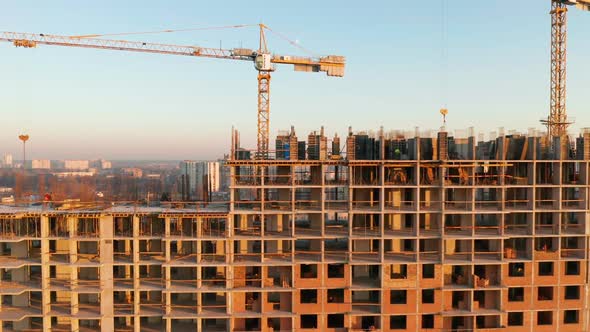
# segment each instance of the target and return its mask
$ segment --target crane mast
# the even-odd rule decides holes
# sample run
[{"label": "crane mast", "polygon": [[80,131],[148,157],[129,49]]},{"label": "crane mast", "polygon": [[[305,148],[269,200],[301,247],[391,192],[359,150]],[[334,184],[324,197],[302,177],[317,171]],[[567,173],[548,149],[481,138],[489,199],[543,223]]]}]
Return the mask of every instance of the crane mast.
[{"label": "crane mast", "polygon": [[547,126],[549,138],[557,136],[562,137],[567,135],[567,128],[572,122],[568,121],[566,105],[566,94],[567,38],[567,18],[568,6],[573,5],[577,6],[580,10],[590,11],[590,0],[551,0],[551,77],[550,100],[550,115],[545,119],[540,121]]},{"label": "crane mast", "polygon": [[550,113],[548,119],[543,121],[547,125],[549,137],[557,136],[561,137],[567,135],[567,127],[572,123],[567,121],[566,102],[566,67],[567,63],[566,59],[567,53],[567,5],[561,1],[556,0],[552,0],[551,9],[551,79],[550,102]]},{"label": "crane mast", "polygon": [[269,154],[268,156],[270,137],[270,88],[271,72],[273,68],[270,62],[270,55],[267,48],[266,37],[264,31],[264,25],[260,24],[260,31],[258,57],[255,63],[255,65],[258,71],[258,97],[257,128],[257,150],[256,159],[269,159]]}]

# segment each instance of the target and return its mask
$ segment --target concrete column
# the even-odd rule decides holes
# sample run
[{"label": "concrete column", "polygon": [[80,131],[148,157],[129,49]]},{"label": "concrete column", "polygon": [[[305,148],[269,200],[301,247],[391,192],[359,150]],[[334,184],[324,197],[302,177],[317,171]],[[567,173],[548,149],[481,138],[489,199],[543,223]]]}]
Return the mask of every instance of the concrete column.
[{"label": "concrete column", "polygon": [[49,235],[49,217],[45,215],[40,217],[41,241],[41,278],[42,300],[43,328],[44,332],[51,330],[51,319],[48,315],[50,308],[50,290],[49,292],[50,282],[49,251],[49,240],[47,239]]},{"label": "concrete column", "polygon": [[131,217],[132,222],[133,246],[132,256],[133,262],[133,274],[132,278],[134,295],[134,332],[141,332],[141,323],[139,314],[140,312],[140,294],[139,289],[140,285],[139,262],[140,258],[139,251],[139,225],[140,221],[139,217],[135,215]]},{"label": "concrete column", "polygon": [[101,331],[105,332],[114,330],[114,312],[113,289],[113,216],[102,216],[99,221],[99,245],[100,261],[101,265],[99,269],[100,273],[100,278],[101,290],[100,297],[101,317]]},{"label": "concrete column", "polygon": [[[166,330],[167,332],[171,332],[172,330],[172,323],[170,318],[166,319],[165,320],[166,326]],[[168,292],[167,298],[169,298],[169,294]]]},{"label": "concrete column", "polygon": [[[70,264],[77,262],[77,247],[78,241],[68,241],[67,243],[69,251]],[[70,294],[71,311],[71,315],[77,315],[79,310],[78,306],[79,304],[78,293],[71,290]],[[76,233],[78,218],[76,217],[68,217],[68,223],[69,227],[71,236],[77,236],[77,231]],[[69,273],[70,275],[70,284],[77,279],[77,269],[70,265]],[[79,331],[79,323],[78,319],[71,319],[71,325],[72,331]]]}]

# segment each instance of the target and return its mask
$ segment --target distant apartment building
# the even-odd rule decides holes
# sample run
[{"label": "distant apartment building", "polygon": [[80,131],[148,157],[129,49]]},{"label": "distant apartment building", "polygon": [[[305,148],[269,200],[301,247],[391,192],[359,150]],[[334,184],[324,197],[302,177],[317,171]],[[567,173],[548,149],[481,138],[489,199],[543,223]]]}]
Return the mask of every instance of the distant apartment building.
[{"label": "distant apartment building", "polygon": [[112,163],[109,161],[103,159],[99,159],[97,160],[92,160],[94,161],[90,162],[90,166],[93,168],[105,170],[106,169],[111,169],[112,167]]},{"label": "distant apartment building", "polygon": [[72,177],[88,177],[96,175],[96,171],[68,171],[64,172],[55,172],[51,174],[59,178]]},{"label": "distant apartment building", "polygon": [[87,160],[64,160],[64,169],[71,170],[87,170],[89,167],[89,161]]},{"label": "distant apartment building", "polygon": [[134,178],[140,178],[143,176],[143,172],[142,169],[129,167],[130,168],[122,168],[121,171],[122,174],[130,176]]},{"label": "distant apartment building", "polygon": [[50,169],[51,167],[51,161],[46,159],[33,159],[35,160],[26,161],[26,164],[27,168],[34,169]]},{"label": "distant apartment building", "polygon": [[229,159],[229,155],[225,155],[223,159],[218,160],[220,165],[219,167],[220,171],[219,182],[220,182],[219,187],[219,191],[226,193],[229,193],[230,183],[231,178],[230,177],[230,167],[226,164]]},{"label": "distant apartment building", "polygon": [[51,169],[58,170],[64,169],[65,168],[65,164],[63,160],[51,160]]},{"label": "distant apartment building", "polygon": [[220,161],[195,161],[185,160],[180,163],[181,173],[184,185],[182,189],[187,191],[184,196],[189,199],[202,200],[207,200],[207,199],[211,193],[215,193],[220,191],[221,178],[220,165]]},{"label": "distant apartment building", "polygon": [[8,153],[6,153],[3,155],[2,164],[1,166],[5,168],[12,168],[13,166],[13,158],[12,154]]}]

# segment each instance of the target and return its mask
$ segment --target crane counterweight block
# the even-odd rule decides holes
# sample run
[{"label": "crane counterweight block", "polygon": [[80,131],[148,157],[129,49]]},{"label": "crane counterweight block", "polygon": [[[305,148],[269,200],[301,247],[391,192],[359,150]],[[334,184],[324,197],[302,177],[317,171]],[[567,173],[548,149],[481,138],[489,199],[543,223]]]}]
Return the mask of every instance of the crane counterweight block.
[{"label": "crane counterweight block", "polygon": [[19,40],[14,40],[13,43],[15,47],[34,48],[38,45],[37,44],[35,41],[23,39],[17,39]]}]

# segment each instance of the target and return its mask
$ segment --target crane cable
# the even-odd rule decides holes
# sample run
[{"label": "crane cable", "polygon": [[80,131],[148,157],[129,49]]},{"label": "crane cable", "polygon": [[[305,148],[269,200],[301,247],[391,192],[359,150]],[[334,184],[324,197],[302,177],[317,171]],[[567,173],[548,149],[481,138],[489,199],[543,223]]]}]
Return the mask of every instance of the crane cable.
[{"label": "crane cable", "polygon": [[311,51],[304,47],[297,41],[293,41],[283,34],[273,30],[269,27],[265,25],[264,24],[264,28],[277,36],[282,39],[286,41],[293,46],[301,50],[306,53],[315,57],[319,57],[319,55]]},{"label": "crane cable", "polygon": [[171,29],[151,31],[135,32],[110,33],[102,34],[97,34],[79,35],[69,36],[69,38],[74,39],[94,38],[98,37],[113,36],[131,35],[150,34],[168,33],[179,32],[197,31],[204,30],[212,30],[231,29],[246,28],[244,27],[258,26],[255,24],[242,24],[240,25],[230,25],[226,26],[206,27],[192,28],[176,29]]},{"label": "crane cable", "polygon": [[440,69],[441,73],[440,82],[440,90],[442,102],[442,107],[440,110],[440,112],[443,117],[443,122],[446,126],[446,115],[448,114],[448,110],[447,106],[448,102],[448,30],[448,5],[447,0],[441,0],[441,52]]},{"label": "crane cable", "polygon": [[441,0],[442,8],[442,27],[441,31],[442,37],[441,60],[442,82],[442,90],[443,104],[446,109],[448,101],[448,5],[447,0]]},{"label": "crane cable", "polygon": [[[210,27],[187,28],[179,29],[170,29],[150,31],[132,32],[111,33],[99,34],[75,35],[68,37],[74,39],[94,38],[101,37],[121,36],[132,35],[157,34],[165,33],[184,32],[195,31],[212,30],[233,29],[237,29],[256,26],[260,24],[241,24],[237,25],[218,26]],[[319,55],[304,47],[297,41],[294,41],[283,34],[274,30],[263,24],[263,28],[287,42],[294,47],[295,47],[312,56],[319,57]]]}]

